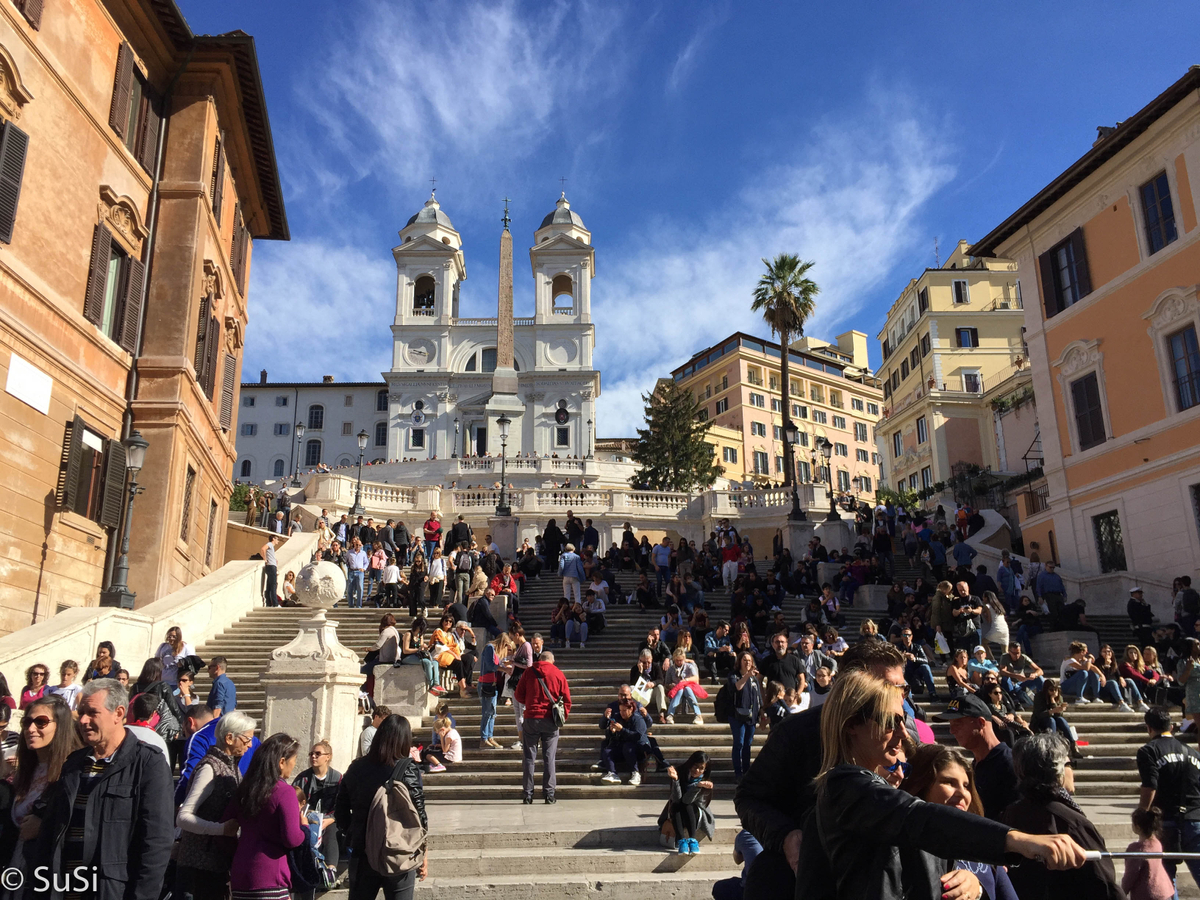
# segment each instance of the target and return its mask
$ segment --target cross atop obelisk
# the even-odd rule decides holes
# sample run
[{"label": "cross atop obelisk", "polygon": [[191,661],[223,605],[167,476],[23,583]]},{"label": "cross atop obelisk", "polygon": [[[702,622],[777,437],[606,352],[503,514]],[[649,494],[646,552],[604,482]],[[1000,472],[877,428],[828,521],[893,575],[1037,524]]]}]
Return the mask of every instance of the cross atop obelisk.
[{"label": "cross atop obelisk", "polygon": [[511,221],[508,208],[510,200],[506,196],[502,223],[504,227],[501,235],[498,288],[497,345],[496,369],[493,378],[493,394],[516,395],[518,387],[514,361],[513,284],[513,262],[512,237],[509,227]]}]

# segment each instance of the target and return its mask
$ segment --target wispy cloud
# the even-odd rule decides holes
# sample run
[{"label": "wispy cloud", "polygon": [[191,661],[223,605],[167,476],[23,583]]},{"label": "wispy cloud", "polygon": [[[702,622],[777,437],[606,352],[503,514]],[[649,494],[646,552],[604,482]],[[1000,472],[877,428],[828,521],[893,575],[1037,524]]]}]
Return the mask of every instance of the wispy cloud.
[{"label": "wispy cloud", "polygon": [[729,18],[729,8],[722,4],[710,9],[705,17],[697,26],[689,39],[679,53],[668,75],[667,88],[670,93],[677,92],[694,71],[706,41],[715,30]]},{"label": "wispy cloud", "polygon": [[762,320],[750,312],[750,295],[762,268],[761,259],[786,251],[817,261],[811,273],[822,289],[814,317],[805,333],[829,338],[840,327],[866,329],[862,316],[868,292],[880,286],[922,238],[918,214],[931,197],[951,180],[955,171],[930,117],[898,95],[876,93],[868,107],[850,120],[825,120],[803,136],[804,148],[793,158],[749,177],[741,194],[697,225],[667,219],[645,223],[623,245],[635,248],[627,257],[618,248],[606,262],[605,278],[592,289],[598,320],[596,358],[605,378],[598,411],[601,435],[630,435],[641,421],[641,394],[690,355],[737,329],[766,334]]}]

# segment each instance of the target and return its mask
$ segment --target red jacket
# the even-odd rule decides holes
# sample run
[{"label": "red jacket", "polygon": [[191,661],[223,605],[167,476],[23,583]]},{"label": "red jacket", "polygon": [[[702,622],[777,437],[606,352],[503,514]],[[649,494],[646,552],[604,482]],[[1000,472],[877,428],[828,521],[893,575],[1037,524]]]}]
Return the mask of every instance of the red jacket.
[{"label": "red jacket", "polygon": [[562,672],[554,664],[547,662],[535,662],[522,675],[514,691],[515,699],[524,706],[524,714],[526,718],[548,718],[550,702],[543,691],[538,680],[539,675],[545,681],[547,689],[554,698],[563,697],[566,714],[569,716],[571,709],[571,700],[568,682]]},{"label": "red jacket", "polygon": [[498,573],[490,579],[489,588],[498,594],[506,592],[515,595],[519,594],[519,584],[515,576],[509,575],[506,584],[504,573]]}]

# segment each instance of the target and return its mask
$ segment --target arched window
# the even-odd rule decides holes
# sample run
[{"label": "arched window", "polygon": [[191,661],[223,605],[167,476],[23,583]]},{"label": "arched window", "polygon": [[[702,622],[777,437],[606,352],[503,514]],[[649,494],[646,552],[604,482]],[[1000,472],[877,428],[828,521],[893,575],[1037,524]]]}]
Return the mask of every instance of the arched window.
[{"label": "arched window", "polygon": [[242,461],[240,469],[240,478],[248,478],[251,476],[252,466],[251,460],[247,459]]},{"label": "arched window", "polygon": [[273,477],[282,477],[285,473],[285,461],[281,458],[275,460],[273,464]]},{"label": "arched window", "polygon": [[385,421],[376,423],[375,430],[375,446],[386,446],[388,434],[388,423]]},{"label": "arched window", "polygon": [[491,373],[495,371],[497,363],[497,348],[486,348],[480,351],[481,371],[485,373]]},{"label": "arched window", "polygon": [[311,467],[320,464],[322,453],[322,440],[313,439],[306,442],[305,453],[305,466]]},{"label": "arched window", "polygon": [[308,414],[308,429],[313,430],[323,430],[324,406],[319,404],[314,404],[309,407]]},{"label": "arched window", "polygon": [[414,288],[413,314],[418,315],[432,315],[434,306],[436,283],[430,275],[423,275],[416,280]]},{"label": "arched window", "polygon": [[350,457],[346,456],[342,456],[337,462],[337,466],[341,467],[350,466],[353,462]]},{"label": "arched window", "polygon": [[376,408],[378,412],[388,412],[389,404],[388,390],[386,388],[378,391],[377,394],[377,403]]},{"label": "arched window", "polygon": [[[552,297],[555,306],[570,306],[573,302],[573,281],[570,275],[565,274],[561,274],[554,277],[552,284]],[[567,295],[568,299],[563,301],[557,299],[563,295]]]}]

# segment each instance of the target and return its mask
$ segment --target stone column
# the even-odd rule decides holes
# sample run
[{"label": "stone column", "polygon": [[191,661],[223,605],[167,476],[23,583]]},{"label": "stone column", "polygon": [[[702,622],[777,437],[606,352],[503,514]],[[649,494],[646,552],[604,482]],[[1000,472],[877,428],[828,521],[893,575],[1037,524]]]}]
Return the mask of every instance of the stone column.
[{"label": "stone column", "polygon": [[317,609],[312,618],[299,623],[299,632],[291,642],[273,651],[267,671],[261,680],[266,696],[262,735],[285,732],[300,742],[303,755],[316,740],[328,740],[333,748],[332,766],[342,772],[354,758],[360,728],[357,712],[357,695],[363,680],[358,655],[340,643],[337,637],[337,622],[326,620],[324,609]]},{"label": "stone column", "polygon": [[[517,393],[518,385],[514,362],[513,282],[512,237],[506,224],[501,236],[499,270],[497,332],[497,357],[496,368],[493,374],[493,393],[512,396]],[[507,221],[507,210],[504,217]]]}]

